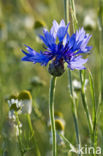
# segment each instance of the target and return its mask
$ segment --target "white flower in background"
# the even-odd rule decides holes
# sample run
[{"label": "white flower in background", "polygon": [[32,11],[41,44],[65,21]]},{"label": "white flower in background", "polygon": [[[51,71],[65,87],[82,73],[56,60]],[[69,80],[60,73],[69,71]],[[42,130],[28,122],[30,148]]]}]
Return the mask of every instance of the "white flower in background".
[{"label": "white flower in background", "polygon": [[14,110],[10,110],[8,115],[9,119],[13,119],[15,122],[16,118]]},{"label": "white flower in background", "polygon": [[22,105],[20,101],[18,101],[17,96],[13,95],[11,95],[8,100],[7,103],[8,101],[9,109],[9,114],[8,112],[9,119],[13,119],[15,122],[16,118],[15,112],[17,112],[17,114],[20,114],[21,113],[21,109]]},{"label": "white flower in background", "polygon": [[21,104],[21,111],[24,115],[26,113],[31,114],[32,110],[32,97],[30,92],[26,90],[23,90],[18,96],[18,100]]},{"label": "white flower in background", "polygon": [[32,110],[32,97],[29,91],[25,90],[21,92],[18,96],[12,95],[10,96],[7,102],[8,102],[9,108],[9,115],[8,113],[9,119],[13,119],[15,122],[16,118],[16,112],[18,115],[22,113],[24,114],[25,113],[31,114]]},{"label": "white flower in background", "polygon": [[[80,91],[81,89],[81,82],[75,79],[75,80],[72,81],[72,84],[74,91]],[[88,84],[88,79],[86,79],[85,82],[84,86],[84,90],[86,90],[87,82]]]},{"label": "white flower in background", "polygon": [[83,24],[85,29],[91,30],[95,29],[97,24],[96,13],[94,10],[88,10],[85,14],[84,20]]},{"label": "white flower in background", "polygon": [[24,26],[28,29],[32,29],[34,25],[34,17],[30,16],[26,16],[24,19]]},{"label": "white flower in background", "polygon": [[79,89],[77,90],[81,89],[81,84],[79,80],[78,82],[75,78],[75,80],[73,80],[72,84],[74,89]]},{"label": "white flower in background", "polygon": [[21,106],[21,101],[18,101],[18,99],[13,99],[13,98],[9,100],[8,99],[8,103],[9,107],[13,107],[11,106],[16,105],[17,109],[19,109],[22,105]]}]

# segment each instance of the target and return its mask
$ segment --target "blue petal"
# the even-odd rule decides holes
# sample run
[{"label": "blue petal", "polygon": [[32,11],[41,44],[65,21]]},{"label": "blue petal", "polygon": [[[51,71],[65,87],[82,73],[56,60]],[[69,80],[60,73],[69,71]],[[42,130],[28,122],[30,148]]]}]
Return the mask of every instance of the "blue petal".
[{"label": "blue petal", "polygon": [[32,55],[28,53],[23,50],[21,50],[25,55],[29,57],[30,56]]},{"label": "blue petal", "polygon": [[62,42],[64,38],[66,33],[65,34],[66,28],[64,27],[60,27],[57,33],[57,36],[60,42]]},{"label": "blue petal", "polygon": [[79,32],[77,29],[76,34],[76,41],[78,41],[79,42],[83,40],[85,36],[85,31],[83,27],[80,29],[79,28]]},{"label": "blue petal", "polygon": [[60,27],[65,27],[65,21],[62,19],[60,23]]},{"label": "blue petal", "polygon": [[56,40],[56,38],[58,33],[57,32],[61,30],[58,30],[62,27],[66,28],[64,20],[61,20],[60,24],[57,23],[55,19],[53,22],[53,25],[50,31],[50,32],[53,36]]},{"label": "blue petal", "polygon": [[89,60],[87,59],[83,59],[82,56],[75,56],[77,57],[73,57],[68,63],[68,67],[72,70],[77,69],[79,70],[86,69],[83,65],[84,64]]},{"label": "blue petal", "polygon": [[75,34],[74,34],[70,37],[68,45],[69,47],[70,50],[73,46],[75,42]]},{"label": "blue petal", "polygon": [[20,60],[24,61],[33,62],[31,57],[25,56]]},{"label": "blue petal", "polygon": [[80,48],[81,50],[85,52],[86,48],[87,45],[91,37],[91,35],[86,37],[85,38],[82,42]]},{"label": "blue petal", "polygon": [[[62,42],[64,38],[67,33],[68,29],[70,23],[69,22],[65,28],[65,26],[59,27],[59,28],[57,32],[57,36],[60,42]],[[63,22],[62,25],[64,25]]]},{"label": "blue petal", "polygon": [[56,45],[55,40],[56,39],[52,36],[54,35],[52,35],[47,31],[42,31],[44,32],[44,36],[40,35],[39,36],[42,40],[46,46],[52,50],[54,50]]},{"label": "blue petal", "polygon": [[91,35],[85,33],[85,32],[84,28],[80,28],[82,29],[79,29],[79,32],[77,29],[76,34],[76,42],[77,48],[75,45],[75,50],[79,50],[79,48],[82,52],[83,53],[87,52],[91,50],[91,48],[88,48],[87,45],[91,37]]},{"label": "blue petal", "polygon": [[49,55],[46,55],[41,52],[39,53],[35,51],[31,48],[27,46],[28,47],[27,51],[28,49],[28,53],[23,50],[22,51],[26,56],[25,55],[22,59],[22,61],[29,61],[35,63],[33,64],[37,63],[40,63],[42,65],[47,65],[50,59],[48,56]]},{"label": "blue petal", "polygon": [[50,31],[51,35],[53,35],[53,36],[56,40],[57,33],[59,26],[57,22],[56,21],[55,19],[53,22],[53,25]]},{"label": "blue petal", "polygon": [[26,45],[23,46],[25,46],[27,51],[31,54],[35,54],[37,52],[33,51],[35,50],[30,47]]},{"label": "blue petal", "polygon": [[40,35],[39,36],[42,41],[43,41],[46,46],[48,46],[48,45],[44,36]]},{"label": "blue petal", "polygon": [[53,36],[48,32],[45,32],[44,36],[45,35],[46,42],[47,40],[48,45],[52,45],[55,44],[55,40]]}]

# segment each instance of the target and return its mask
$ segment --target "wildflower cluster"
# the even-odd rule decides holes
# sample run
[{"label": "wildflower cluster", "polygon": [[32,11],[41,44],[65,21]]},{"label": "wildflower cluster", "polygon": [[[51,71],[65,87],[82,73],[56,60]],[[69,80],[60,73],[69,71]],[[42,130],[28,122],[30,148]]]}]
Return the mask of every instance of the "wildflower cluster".
[{"label": "wildflower cluster", "polygon": [[18,115],[22,113],[21,112],[22,105],[21,101],[19,101],[15,95],[11,95],[8,100],[9,110],[9,115],[8,113],[9,117],[10,121],[11,120],[13,124],[13,128],[15,129],[15,135],[18,136],[22,133],[22,129],[20,128],[22,128],[22,124],[18,119]]},{"label": "wildflower cluster", "polygon": [[19,119],[19,115],[23,113],[23,114],[25,113],[30,114],[32,110],[32,99],[31,95],[29,91],[28,91],[25,90],[21,92],[17,95],[19,96],[13,95],[12,95],[8,98],[9,112],[9,119],[12,120],[14,128],[15,128],[16,132],[16,136],[19,136],[22,132],[21,127],[22,129],[22,124]]},{"label": "wildflower cluster", "polygon": [[9,112],[9,119],[17,120],[16,119],[15,111],[16,112],[18,113],[16,114],[21,114],[21,111],[22,105],[21,101],[18,100],[16,95],[11,95],[8,100]]},{"label": "wildflower cluster", "polygon": [[59,76],[63,74],[65,70],[64,69],[64,63],[67,63],[69,69],[70,68],[72,70],[76,69],[80,70],[85,69],[84,65],[87,61],[88,60],[87,58],[85,59],[81,58],[84,56],[81,54],[88,53],[91,49],[92,48],[91,46],[87,46],[88,42],[91,37],[91,35],[85,33],[85,30],[82,28],[78,30],[73,34],[70,36],[68,32],[69,22],[66,26],[64,20],[61,20],[60,24],[57,23],[54,19],[52,29],[51,27],[50,32],[46,29],[44,27],[43,31],[43,35],[39,35],[39,36],[44,43],[45,45],[44,49],[45,48],[44,52],[40,51],[39,53],[34,50],[30,47],[26,45],[26,50],[29,52],[25,52],[23,49],[22,51],[26,56],[25,55],[22,59],[22,61],[27,61],[35,63],[33,64],[39,63],[43,66],[46,66],[49,62],[49,70],[48,68],[49,73],[55,76]]}]

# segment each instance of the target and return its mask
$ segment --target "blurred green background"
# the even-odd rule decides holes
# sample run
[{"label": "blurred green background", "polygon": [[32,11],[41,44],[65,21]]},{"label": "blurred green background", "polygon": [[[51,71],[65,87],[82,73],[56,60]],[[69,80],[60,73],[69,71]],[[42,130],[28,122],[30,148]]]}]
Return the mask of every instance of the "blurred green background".
[{"label": "blurred green background", "polygon": [[[33,77],[37,76],[45,82],[45,86],[33,87],[33,91],[31,93],[33,97],[33,105],[35,105],[35,100],[37,107],[42,115],[38,117],[35,112],[35,106],[33,109],[31,116],[34,129],[38,145],[42,154],[40,155],[44,156],[51,155],[47,153],[51,150],[51,146],[49,143],[49,130],[47,124],[49,119],[48,104],[48,98],[49,84],[50,76],[45,67],[44,68],[37,64],[35,65],[32,63],[24,62],[20,61],[23,56],[21,49],[24,49],[24,44],[28,45],[35,49],[38,53],[44,46],[37,36],[41,33],[42,27],[47,27],[48,29],[51,27],[53,19],[56,19],[59,23],[61,19],[64,19],[64,7],[63,0],[0,0],[0,156],[5,154],[5,156],[19,156],[20,154],[17,143],[17,139],[11,136],[11,129],[8,117],[8,113],[9,109],[6,99],[9,95],[17,93],[25,89],[31,90],[31,86],[30,82]],[[100,72],[99,68],[100,64],[99,47],[99,33],[97,24],[99,4],[97,0],[85,0],[87,1],[80,0],[76,0],[76,10],[79,28],[80,27],[84,26],[87,32],[93,35],[90,43],[93,47],[87,66],[89,67],[93,75],[95,87],[95,94],[96,100],[98,103],[98,100],[100,85],[99,81],[100,77]],[[55,101],[55,111],[61,112],[65,121],[65,136],[69,139],[72,144],[76,145],[74,126],[71,108],[71,104],[69,94],[68,85],[67,70],[63,75],[63,76],[57,79]],[[78,114],[79,124],[81,139],[83,144],[89,144],[89,134],[87,122],[86,118],[81,101],[80,93],[78,93]],[[101,108],[101,112],[99,116],[98,127],[98,143],[102,148],[103,144],[103,112]],[[92,109],[91,97],[89,89],[89,83],[88,83],[86,92],[88,99],[87,99],[90,111],[91,113]],[[72,71],[73,79],[79,79],[79,71]],[[34,156],[34,152],[31,150],[24,155],[32,155]],[[86,72],[86,77],[88,80],[88,72]],[[26,120],[25,120],[24,124],[27,125]],[[86,20],[90,17],[90,21]],[[62,156],[66,154],[58,154]],[[25,129],[28,128],[26,125]]]}]

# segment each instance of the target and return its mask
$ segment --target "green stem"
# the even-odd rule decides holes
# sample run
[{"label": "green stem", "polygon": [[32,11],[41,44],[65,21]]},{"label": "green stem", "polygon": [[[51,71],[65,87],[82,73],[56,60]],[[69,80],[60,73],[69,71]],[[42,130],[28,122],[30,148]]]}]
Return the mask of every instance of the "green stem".
[{"label": "green stem", "polygon": [[96,136],[96,128],[97,118],[96,105],[95,97],[94,88],[93,79],[92,74],[89,70],[89,77],[90,87],[92,99],[93,107],[93,138],[92,142],[95,148],[96,138],[95,140]]},{"label": "green stem", "polygon": [[70,68],[68,72],[69,76],[69,80],[70,88],[70,93],[72,101],[72,110],[75,127],[76,135],[78,145],[80,145],[80,141],[79,130],[78,125],[77,112],[75,100],[73,96],[72,80],[71,73]]},{"label": "green stem", "polygon": [[[76,136],[77,140],[78,148],[80,148],[80,143],[81,145],[80,141],[79,130],[78,126],[77,111],[74,97],[73,96],[72,80],[70,68],[68,71],[69,79],[70,89],[70,93],[72,101],[72,112],[74,121]],[[68,23],[69,15],[69,1],[68,0],[64,0],[64,5],[65,19],[66,25]],[[81,156],[81,154],[78,155]]]},{"label": "green stem", "polygon": [[[72,82],[71,73],[70,69],[69,68],[68,75],[69,73],[69,78],[70,90],[70,94],[72,102],[72,111],[74,122],[75,128],[76,136],[78,147],[79,149],[81,145],[79,131],[78,124],[77,111],[75,100],[73,94]],[[80,154],[77,155],[81,156],[81,152]]]},{"label": "green stem", "polygon": [[65,20],[66,25],[67,24],[69,20],[69,1],[68,0],[64,0],[64,8]]},{"label": "green stem", "polygon": [[74,0],[69,0],[70,2],[70,7],[72,19],[73,32],[75,32],[78,27],[78,21],[77,23],[76,13]]},{"label": "green stem", "polygon": [[101,85],[101,99],[100,104],[103,100],[103,69],[102,71],[103,67],[103,57],[102,53],[103,49],[103,0],[99,0],[99,48],[101,61],[101,65],[100,69],[101,73],[100,72],[101,76],[101,80],[100,83],[101,81],[100,87]]},{"label": "green stem", "polygon": [[31,138],[34,134],[34,132],[31,121],[30,114],[27,114],[27,116],[29,127],[32,135]]},{"label": "green stem", "polygon": [[91,136],[92,138],[93,127],[91,118],[88,108],[87,101],[86,103],[85,89],[84,90],[85,79],[83,79],[83,74],[81,70],[80,73],[80,78],[82,87],[81,90],[81,94],[83,106],[87,117],[89,128]]},{"label": "green stem", "polygon": [[56,77],[51,77],[50,85],[49,96],[49,112],[51,125],[52,137],[52,143],[53,143],[52,147],[53,151],[53,156],[56,156],[57,155],[57,151],[56,138],[56,131],[55,126],[54,111],[54,95],[55,89]]},{"label": "green stem", "polygon": [[[81,70],[80,72],[80,76],[82,88],[81,94],[82,98],[82,102],[87,116],[89,127],[91,134],[92,134],[93,127],[92,124],[91,118],[89,113],[88,106],[86,102],[86,99],[84,87],[84,83],[82,82],[82,78],[83,76]],[[73,28],[74,33],[77,27],[77,21],[76,17],[75,8],[74,0],[70,0],[70,5],[72,12]]]},{"label": "green stem", "polygon": [[19,135],[18,137],[19,147],[21,155],[22,156],[24,156],[24,151],[22,150],[22,146],[21,141]]},{"label": "green stem", "polygon": [[99,47],[100,61],[100,88],[99,99],[98,102],[99,100],[97,107],[97,116],[99,116],[102,104],[103,104],[103,53],[102,55],[103,49],[103,0],[99,0],[99,10],[98,21],[99,35]]},{"label": "green stem", "polygon": [[29,126],[32,136],[30,136],[34,138],[33,139],[35,148],[35,152],[36,156],[40,156],[41,155],[37,144],[35,139],[34,132],[34,128],[33,130],[31,119],[30,114],[27,114],[27,117]]}]

